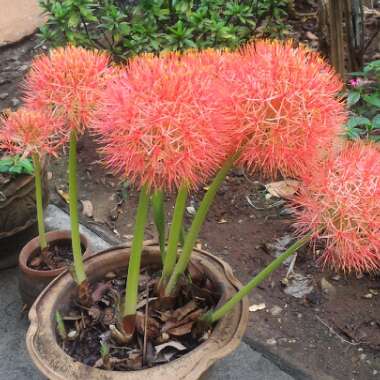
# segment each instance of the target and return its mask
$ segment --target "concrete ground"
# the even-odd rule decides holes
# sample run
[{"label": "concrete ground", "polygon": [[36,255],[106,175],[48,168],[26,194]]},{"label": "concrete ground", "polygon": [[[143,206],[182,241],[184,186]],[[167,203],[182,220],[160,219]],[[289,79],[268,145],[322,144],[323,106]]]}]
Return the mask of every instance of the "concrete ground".
[{"label": "concrete ground", "polygon": [[[25,334],[28,327],[27,314],[23,311],[23,306],[18,291],[18,268],[0,271],[0,380],[43,380],[42,376],[37,372],[28,356],[25,344]],[[201,380],[291,380],[295,378],[284,372],[275,364],[261,353],[252,349],[247,343],[242,342],[238,349],[231,355],[218,363],[203,376]],[[68,229],[69,225],[68,215],[54,206],[49,206],[46,215],[46,222],[49,230],[57,228]],[[82,232],[86,234],[95,249],[105,249],[110,245],[91,231],[82,226]]]}]

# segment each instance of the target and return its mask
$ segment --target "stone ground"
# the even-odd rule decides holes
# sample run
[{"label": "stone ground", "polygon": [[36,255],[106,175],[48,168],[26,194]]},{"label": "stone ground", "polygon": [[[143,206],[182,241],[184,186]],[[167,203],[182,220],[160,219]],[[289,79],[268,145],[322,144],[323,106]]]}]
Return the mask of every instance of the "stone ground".
[{"label": "stone ground", "polygon": [[0,47],[12,43],[14,43],[31,34],[45,21],[37,0],[0,0]]},{"label": "stone ground", "polygon": [[[28,327],[28,320],[18,293],[18,268],[1,271],[0,280],[0,379],[13,380],[43,380],[42,376],[37,372],[28,356],[25,344],[25,334]],[[268,359],[260,352],[252,348],[248,342],[242,342],[238,349],[231,355],[218,363],[203,376],[201,380],[281,380],[306,379],[301,375],[295,370],[287,369],[293,376],[283,371],[273,362],[274,358]],[[59,228],[69,229],[69,220],[68,215],[55,206],[49,206],[46,213],[46,223],[48,230]],[[110,245],[88,229],[82,226],[82,233],[86,234],[94,248],[98,250],[106,248]]]}]

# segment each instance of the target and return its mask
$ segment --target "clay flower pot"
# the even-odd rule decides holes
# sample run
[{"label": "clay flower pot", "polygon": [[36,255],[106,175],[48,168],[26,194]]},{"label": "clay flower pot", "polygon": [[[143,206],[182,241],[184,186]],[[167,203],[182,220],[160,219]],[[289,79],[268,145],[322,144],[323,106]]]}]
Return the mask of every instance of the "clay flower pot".
[{"label": "clay flower pot", "polygon": [[[118,371],[109,371],[91,367],[74,360],[63,351],[56,341],[56,325],[54,317],[56,310],[67,310],[71,295],[76,291],[76,285],[67,271],[57,278],[46,288],[33,305],[29,313],[29,318],[31,322],[26,338],[27,348],[34,363],[43,375],[52,380],[81,380],[85,378],[95,380],[139,380],[143,379],[156,380],[192,380],[197,379],[211,366],[218,360],[229,354],[238,347],[247,325],[248,317],[248,300],[242,301],[229,313],[216,324],[208,340],[204,342],[190,352],[171,362],[147,369],[126,372]],[[230,267],[218,258],[204,251],[194,250],[192,259],[202,266],[209,278],[221,291],[220,304],[234,294],[241,285],[235,278]],[[114,247],[89,258],[85,260],[85,268],[91,283],[102,279],[106,273],[116,270],[127,269],[130,253],[130,249]],[[145,247],[142,258],[142,266],[154,265],[158,267],[161,262],[158,246],[153,247]]]},{"label": "clay flower pot", "polygon": [[[37,231],[36,226],[35,184],[34,177],[30,175],[23,174],[12,177],[4,184],[0,185],[0,243],[1,247],[0,254],[0,269],[11,267],[17,265],[18,255],[21,249],[30,239],[34,237]],[[47,167],[47,160],[43,158],[42,165],[43,191],[43,197],[44,207],[48,202]]]},{"label": "clay flower pot", "polygon": [[[27,264],[39,248],[39,242],[38,237],[31,240],[23,247],[19,256],[19,267],[20,271],[19,276],[19,289],[22,300],[27,306],[31,306],[41,292],[53,279],[66,270],[65,267],[53,270],[37,270],[29,267]],[[67,230],[61,231],[52,231],[47,233],[46,236],[48,244],[54,244],[54,242],[65,241],[65,240],[71,242],[71,232]],[[81,234],[81,244],[84,249],[83,253],[87,258],[90,254],[90,247],[87,238]]]}]

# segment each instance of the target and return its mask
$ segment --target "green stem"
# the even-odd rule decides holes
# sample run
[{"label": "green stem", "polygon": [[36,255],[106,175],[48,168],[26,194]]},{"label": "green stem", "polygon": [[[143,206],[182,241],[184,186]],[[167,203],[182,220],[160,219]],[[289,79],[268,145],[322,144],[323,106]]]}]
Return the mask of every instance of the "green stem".
[{"label": "green stem", "polygon": [[192,251],[206,217],[209,209],[214,199],[216,194],[227,174],[233,165],[240,152],[237,152],[226,161],[214,179],[206,193],[195,216],[191,226],[186,236],[182,252],[180,257],[176,265],[165,290],[165,295],[172,295],[178,280],[185,271],[190,260]]},{"label": "green stem", "polygon": [[43,202],[42,179],[42,174],[40,158],[38,154],[33,152],[32,157],[34,168],[35,185],[36,197],[37,220],[38,226],[39,240],[41,251],[47,248],[48,244],[47,243],[45,228],[44,221]]},{"label": "green stem", "polygon": [[79,285],[85,281],[87,277],[84,269],[84,265],[81,250],[81,246],[79,228],[79,224],[78,209],[77,205],[78,201],[77,186],[77,135],[75,130],[72,130],[70,136],[69,159],[69,205],[71,228],[71,235],[74,264],[75,280]]},{"label": "green stem", "polygon": [[173,271],[176,263],[178,242],[179,242],[182,226],[188,193],[187,187],[182,184],[178,191],[171,225],[169,235],[168,246],[161,279],[161,282],[165,287]]},{"label": "green stem", "polygon": [[221,307],[214,311],[206,314],[201,318],[209,323],[214,323],[220,319],[228,312],[246,296],[256,287],[262,282],[275,270],[288,258],[294,254],[294,253],[308,242],[310,241],[312,235],[309,233],[304,237],[296,242],[292,245],[282,254],[270,263],[269,265],[253,278]]},{"label": "green stem", "polygon": [[123,317],[136,314],[136,310],[138,297],[138,287],[140,271],[141,256],[143,245],[145,225],[147,220],[149,205],[149,194],[145,185],[140,192],[135,224],[134,235],[131,250],[131,254],[128,268],[128,272],[126,288],[125,305],[124,303]]},{"label": "green stem", "polygon": [[158,232],[160,251],[163,264],[164,263],[166,251],[165,253],[165,212],[164,199],[164,195],[163,191],[156,190],[152,196],[152,200],[153,218]]}]

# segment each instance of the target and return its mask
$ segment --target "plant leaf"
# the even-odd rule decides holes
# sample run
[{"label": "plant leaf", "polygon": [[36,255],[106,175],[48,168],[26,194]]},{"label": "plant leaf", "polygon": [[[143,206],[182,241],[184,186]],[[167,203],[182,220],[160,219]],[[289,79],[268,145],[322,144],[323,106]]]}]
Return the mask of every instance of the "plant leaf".
[{"label": "plant leaf", "polygon": [[347,105],[350,107],[357,103],[360,99],[361,95],[360,92],[356,91],[351,91],[348,93],[347,100]]},{"label": "plant leaf", "polygon": [[376,94],[372,94],[370,95],[364,95],[363,98],[367,103],[376,107],[380,108],[380,96],[379,96]]},{"label": "plant leaf", "polygon": [[377,114],[372,120],[372,128],[375,129],[380,129],[380,114]]}]

